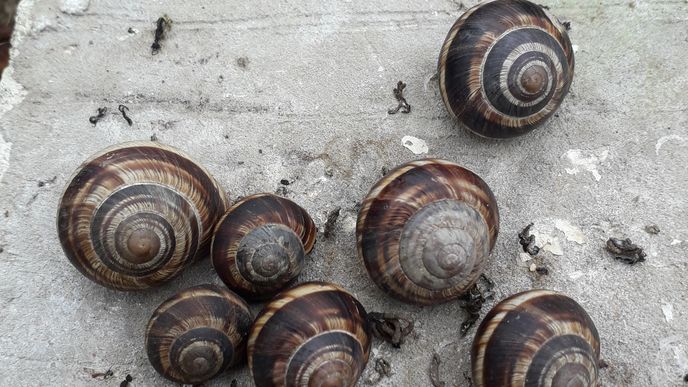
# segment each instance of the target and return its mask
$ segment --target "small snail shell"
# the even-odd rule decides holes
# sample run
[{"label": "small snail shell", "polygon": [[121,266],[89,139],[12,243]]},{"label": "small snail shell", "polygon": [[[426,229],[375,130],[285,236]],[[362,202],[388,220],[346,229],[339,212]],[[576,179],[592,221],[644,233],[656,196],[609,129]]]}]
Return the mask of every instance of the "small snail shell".
[{"label": "small snail shell", "polygon": [[468,10],[458,19],[449,32],[441,51],[438,67],[441,94],[448,111],[472,131],[482,136],[494,138],[506,138],[525,134],[540,125],[555,112],[568,92],[574,73],[574,56],[572,46],[565,28],[558,20],[542,7],[525,0],[496,0],[482,3]]},{"label": "small snail shell", "polygon": [[416,161],[399,166],[376,184],[365,199],[358,216],[357,227],[358,254],[362,259],[370,276],[379,287],[394,297],[403,301],[418,304],[433,304],[447,301],[458,297],[464,293],[478,280],[496,240],[499,224],[497,203],[490,189],[482,179],[470,171],[448,161],[428,159]]},{"label": "small snail shell", "polygon": [[313,221],[305,210],[290,200],[266,193],[249,196],[235,204],[218,223],[213,239],[211,254],[214,268],[225,284],[243,296],[254,299],[262,299],[272,296],[293,281],[301,272],[305,257],[312,249],[315,242],[316,228]]},{"label": "small snail shell", "polygon": [[547,290],[532,290],[512,296],[501,302],[490,311],[480,325],[473,343],[471,357],[474,383],[476,387],[507,386],[574,386],[578,387],[597,386],[600,341],[598,333],[591,318],[581,306],[569,297]]},{"label": "small snail shell", "polygon": [[246,340],[252,321],[252,317],[247,304],[233,292],[215,285],[201,285],[184,290],[162,303],[154,312],[148,324],[145,336],[145,345],[150,362],[157,371],[166,378],[178,383],[191,384],[198,384],[209,380],[227,369],[244,361]]},{"label": "small snail shell", "polygon": [[102,285],[119,290],[138,290],[158,285],[174,277],[195,258],[207,255],[213,226],[227,208],[225,193],[207,171],[181,152],[171,147],[152,142],[133,142],[110,147],[93,156],[78,169],[65,190],[58,209],[57,224],[59,237],[66,256],[86,277]]},{"label": "small snail shell", "polygon": [[250,334],[248,344],[248,362],[255,382],[258,387],[271,386],[354,386],[368,362],[371,341],[366,312],[361,304],[351,295],[336,285],[320,282],[312,282],[300,285],[280,293],[268,304],[255,321]]}]

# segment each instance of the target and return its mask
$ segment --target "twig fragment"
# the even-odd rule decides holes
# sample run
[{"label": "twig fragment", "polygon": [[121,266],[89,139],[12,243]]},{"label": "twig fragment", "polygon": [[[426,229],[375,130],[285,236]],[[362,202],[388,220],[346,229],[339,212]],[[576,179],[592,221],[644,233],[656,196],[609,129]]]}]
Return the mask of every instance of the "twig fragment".
[{"label": "twig fragment", "polygon": [[403,94],[404,89],[406,88],[406,84],[401,81],[399,81],[396,88],[393,91],[395,97],[398,102],[398,107],[388,110],[388,114],[392,115],[397,113],[401,110],[402,113],[407,114],[411,112],[411,106],[407,102]]},{"label": "twig fragment", "polygon": [[413,331],[414,325],[412,321],[389,314],[376,312],[372,312],[368,314],[368,321],[374,336],[390,344],[396,348],[400,348],[401,344],[403,344],[405,338]]},{"label": "twig fragment", "polygon": [[123,117],[127,122],[129,126],[132,126],[133,122],[131,118],[127,115],[127,111],[129,111],[129,109],[127,106],[120,104],[118,107],[118,109],[122,115]]},{"label": "twig fragment", "polygon": [[156,25],[155,36],[153,44],[151,45],[152,55],[157,55],[161,49],[161,43],[165,38],[165,33],[170,29],[172,24],[172,20],[165,14],[156,21]]},{"label": "twig fragment", "polygon": [[629,239],[622,240],[617,238],[610,238],[606,244],[606,249],[616,256],[614,258],[630,265],[633,265],[640,262],[644,262],[647,256],[642,248],[632,243],[633,242]]},{"label": "twig fragment", "polygon": [[89,122],[95,126],[105,115],[107,111],[107,107],[102,107],[97,109],[97,114],[89,118]]},{"label": "twig fragment", "polygon": [[439,368],[441,364],[441,360],[438,354],[434,353],[432,358],[430,367],[429,372],[430,379],[433,387],[445,387],[446,383],[440,379],[439,372]]}]

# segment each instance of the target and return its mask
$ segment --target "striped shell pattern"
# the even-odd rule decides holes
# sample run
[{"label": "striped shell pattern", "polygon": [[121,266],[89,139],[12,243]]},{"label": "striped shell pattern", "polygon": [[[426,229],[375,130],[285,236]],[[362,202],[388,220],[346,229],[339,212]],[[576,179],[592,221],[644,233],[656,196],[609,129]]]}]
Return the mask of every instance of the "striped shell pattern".
[{"label": "striped shell pattern", "polygon": [[496,241],[499,225],[499,217],[496,200],[488,186],[480,177],[468,170],[448,161],[432,159],[427,159],[404,164],[392,171],[375,185],[364,200],[357,220],[357,235],[358,253],[365,265],[372,280],[382,289],[394,297],[406,302],[418,304],[432,304],[449,301],[462,295],[476,282]]},{"label": "striped shell pattern", "polygon": [[111,147],[93,156],[78,169],[65,190],[58,209],[57,224],[59,237],[66,256],[86,277],[102,285],[119,290],[138,290],[158,285],[176,276],[197,257],[208,255],[212,231],[217,221],[227,208],[225,193],[207,171],[181,152],[171,147],[152,142],[123,144]]},{"label": "striped shell pattern", "polygon": [[542,6],[523,0],[496,0],[482,3],[468,10],[458,19],[449,32],[441,51],[438,67],[440,88],[445,105],[451,114],[472,131],[485,137],[504,138],[521,135],[532,130],[541,124],[555,112],[568,92],[574,73],[574,52],[565,27]]},{"label": "striped shell pattern", "polygon": [[501,302],[489,312],[479,327],[474,340],[471,353],[473,380],[476,387],[555,387],[559,386],[580,387],[590,387],[597,386],[600,345],[599,335],[591,318],[579,304],[567,296],[549,290],[532,290],[512,296]]},{"label": "striped shell pattern", "polygon": [[248,306],[238,295],[224,288],[213,285],[201,285],[180,292],[163,303],[155,310],[148,324],[145,335],[146,341],[145,345],[150,362],[157,371],[166,378],[178,383],[189,384],[198,384],[209,380],[231,367],[242,363],[245,359],[245,346],[252,319]]},{"label": "striped shell pattern", "polygon": [[220,221],[214,234],[211,252],[213,266],[222,280],[229,288],[250,299],[263,299],[271,296],[295,280],[302,270],[305,257],[315,245],[316,228],[312,219],[305,210],[292,201],[270,194],[257,194],[243,199],[232,207]]},{"label": "striped shell pattern", "polygon": [[324,387],[337,386],[354,386],[365,368],[369,357],[371,341],[366,312],[362,305],[347,292],[335,285],[321,282],[313,282],[300,285],[280,293],[268,304],[257,318],[252,328],[248,343],[248,361],[254,381],[258,387],[273,386],[320,386]]}]

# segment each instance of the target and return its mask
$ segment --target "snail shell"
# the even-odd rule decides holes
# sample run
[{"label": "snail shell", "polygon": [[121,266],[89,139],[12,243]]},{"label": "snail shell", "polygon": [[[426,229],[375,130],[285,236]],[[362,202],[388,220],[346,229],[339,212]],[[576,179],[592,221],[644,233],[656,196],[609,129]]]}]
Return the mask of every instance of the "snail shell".
[{"label": "snail shell", "polygon": [[458,297],[464,293],[478,280],[496,240],[499,225],[499,216],[496,200],[488,186],[479,176],[449,161],[427,159],[411,162],[397,167],[375,185],[365,199],[358,216],[357,227],[358,254],[362,259],[371,278],[379,287],[394,297],[406,302],[418,304],[433,304],[447,301]]},{"label": "snail shell", "polygon": [[438,67],[440,88],[445,105],[450,113],[472,131],[482,136],[494,138],[506,138],[525,134],[540,125],[555,112],[568,92],[574,73],[574,52],[565,27],[543,7],[524,0],[497,0],[482,3],[468,10],[458,19],[449,32],[441,51]]},{"label": "snail shell", "polygon": [[78,169],[65,190],[59,205],[57,220],[58,233],[65,254],[76,268],[88,278],[102,285],[119,290],[138,290],[158,285],[173,278],[196,257],[202,257],[208,253],[211,235],[215,223],[227,208],[225,193],[207,171],[181,152],[171,147],[152,142],[132,142],[111,147],[93,156]]},{"label": "snail shell", "polygon": [[474,383],[476,387],[533,386],[597,386],[600,339],[593,322],[584,309],[572,299],[556,292],[545,290],[532,290],[512,296],[501,302],[489,312],[478,328],[472,347],[471,357]]},{"label": "snail shell", "polygon": [[213,285],[201,285],[184,290],[162,303],[154,312],[147,326],[145,337],[145,345],[150,362],[157,371],[166,378],[178,383],[189,384],[202,383],[211,379],[227,369],[244,361],[246,340],[252,321],[252,317],[247,303],[230,290]]},{"label": "snail shell", "polygon": [[336,285],[320,282],[312,282],[303,284],[280,293],[269,303],[257,318],[251,330],[248,343],[248,362],[255,382],[258,387],[271,386],[354,386],[368,362],[371,341],[366,312],[362,305],[351,295]]},{"label": "snail shell", "polygon": [[265,193],[248,197],[235,204],[218,223],[213,239],[211,254],[214,268],[225,284],[243,296],[254,299],[263,299],[273,295],[293,281],[301,272],[305,257],[312,249],[315,243],[316,229],[313,221],[306,211],[295,203],[287,199]]}]

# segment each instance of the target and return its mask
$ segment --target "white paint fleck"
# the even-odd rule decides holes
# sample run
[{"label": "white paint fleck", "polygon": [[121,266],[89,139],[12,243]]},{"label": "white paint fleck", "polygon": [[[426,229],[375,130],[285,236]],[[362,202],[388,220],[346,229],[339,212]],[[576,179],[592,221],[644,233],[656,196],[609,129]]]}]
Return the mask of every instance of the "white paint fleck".
[{"label": "white paint fleck", "polygon": [[541,249],[543,250],[559,256],[563,255],[563,250],[559,242],[558,238],[548,234],[544,232],[535,231],[531,231],[531,234],[535,236],[536,244]]},{"label": "white paint fleck", "polygon": [[535,263],[532,263],[529,268],[529,271],[534,272],[536,271],[537,267]]},{"label": "white paint fleck", "polygon": [[655,147],[656,149],[656,154],[659,155],[659,151],[664,145],[665,144],[670,141],[680,142],[681,144],[679,145],[683,146],[685,145],[687,140],[684,138],[680,136],[676,135],[670,135],[668,136],[664,136],[660,138],[657,142]]},{"label": "white paint fleck", "polygon": [[609,154],[609,148],[605,148],[600,150],[592,152],[584,152],[579,149],[570,149],[561,157],[566,159],[572,166],[572,168],[565,168],[567,173],[573,175],[586,170],[592,174],[596,181],[601,181],[601,175],[598,170],[598,166],[608,158]]},{"label": "white paint fleck", "polygon": [[576,53],[578,52],[579,48],[579,46],[574,44],[575,45],[572,45],[573,52]]},{"label": "white paint fleck", "polygon": [[413,152],[413,153],[417,155],[424,154],[428,153],[429,149],[427,144],[424,140],[411,136],[406,135],[402,139],[402,145]]},{"label": "white paint fleck", "polygon": [[578,227],[574,226],[566,220],[556,219],[555,222],[555,227],[561,231],[565,234],[567,240],[575,242],[579,244],[584,244],[585,240],[585,237],[583,233]]},{"label": "white paint fleck", "polygon": [[669,322],[673,320],[673,305],[666,303],[661,306],[662,310],[666,321]]},{"label": "white paint fleck", "polygon": [[672,246],[681,244],[682,242],[681,240],[673,239],[671,243]]},{"label": "white paint fleck", "polygon": [[67,14],[72,15],[78,16],[83,15],[88,8],[90,4],[90,0],[62,0],[59,7],[60,11]]},{"label": "white paint fleck", "polygon": [[581,271],[574,271],[569,274],[569,278],[573,280],[576,280],[584,276],[584,273]]}]

